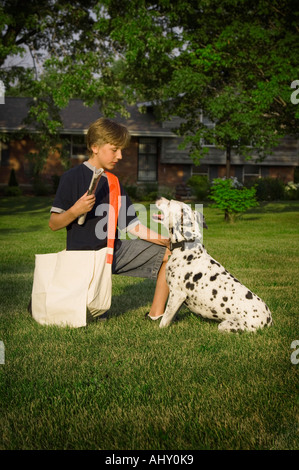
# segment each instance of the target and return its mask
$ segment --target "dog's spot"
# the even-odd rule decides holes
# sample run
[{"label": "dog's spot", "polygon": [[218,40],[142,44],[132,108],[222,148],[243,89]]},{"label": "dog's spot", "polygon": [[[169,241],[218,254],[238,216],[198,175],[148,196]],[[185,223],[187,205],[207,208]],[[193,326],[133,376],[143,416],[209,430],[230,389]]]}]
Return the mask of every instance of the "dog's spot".
[{"label": "dog's spot", "polygon": [[187,257],[187,261],[191,261],[193,259],[193,255],[191,254]]},{"label": "dog's spot", "polygon": [[211,264],[216,264],[219,268],[221,265],[219,263],[212,259],[210,260]]},{"label": "dog's spot", "polygon": [[190,272],[188,274],[187,272],[184,279],[186,280],[186,281],[190,278],[191,274]]},{"label": "dog's spot", "polygon": [[213,296],[216,297],[218,291],[215,289],[213,289],[212,292]]},{"label": "dog's spot", "polygon": [[226,313],[230,314],[231,312],[232,311],[228,308],[226,308]]},{"label": "dog's spot", "polygon": [[252,292],[248,291],[246,295],[247,300],[248,299],[252,299],[253,297]]},{"label": "dog's spot", "polygon": [[202,274],[203,273],[197,273],[199,274],[195,274],[193,277],[193,282],[194,282],[196,283],[200,278],[201,280]]},{"label": "dog's spot", "polygon": [[216,279],[219,274],[220,273],[216,273],[215,275],[210,277],[210,281],[212,281],[212,282],[216,280]]},{"label": "dog's spot", "polygon": [[186,283],[186,288],[190,290],[193,290],[194,288],[194,284],[189,282]]},{"label": "dog's spot", "polygon": [[228,297],[223,297],[223,301],[226,302],[228,301]]}]

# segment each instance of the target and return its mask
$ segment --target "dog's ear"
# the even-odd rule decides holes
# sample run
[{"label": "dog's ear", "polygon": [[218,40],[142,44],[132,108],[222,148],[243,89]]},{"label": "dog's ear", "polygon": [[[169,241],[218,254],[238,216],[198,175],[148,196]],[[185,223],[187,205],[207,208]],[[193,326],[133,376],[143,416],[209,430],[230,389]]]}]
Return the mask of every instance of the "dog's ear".
[{"label": "dog's ear", "polygon": [[194,211],[196,219],[199,225],[200,225],[204,226],[202,227],[208,229],[208,227],[206,223],[205,218],[203,214],[197,211]]}]

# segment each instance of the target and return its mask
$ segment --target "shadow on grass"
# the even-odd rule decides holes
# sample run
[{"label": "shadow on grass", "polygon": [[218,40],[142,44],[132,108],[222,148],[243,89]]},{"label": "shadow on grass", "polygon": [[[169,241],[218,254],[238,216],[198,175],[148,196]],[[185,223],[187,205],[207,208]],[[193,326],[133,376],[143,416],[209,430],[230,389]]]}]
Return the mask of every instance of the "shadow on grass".
[{"label": "shadow on grass", "polygon": [[46,196],[42,197],[32,196],[22,196],[18,197],[0,197],[0,210],[2,214],[9,215],[14,215],[18,213],[31,212],[44,211],[48,209],[50,210],[53,201],[53,197]]},{"label": "shadow on grass", "polygon": [[25,230],[24,227],[16,228],[15,227],[11,228],[0,228],[0,235],[6,235],[19,234],[23,234],[29,232],[38,232],[43,228],[44,228],[45,223],[43,222],[42,222],[38,225],[27,226]]},{"label": "shadow on grass", "polygon": [[119,276],[113,275],[113,286],[111,307],[108,312],[108,318],[116,317],[146,306],[152,302],[155,288],[155,281],[149,279],[135,278],[131,278],[123,276]]},{"label": "shadow on grass", "polygon": [[[155,281],[148,279],[135,278],[130,284],[130,279],[134,279],[128,277],[124,278],[120,281],[126,283],[120,288],[116,288],[112,295],[112,301],[110,310],[105,315],[106,318],[115,318],[147,306],[151,305],[153,299],[155,287]],[[180,322],[189,317],[193,316],[199,321],[215,324],[220,323],[214,320],[201,317],[203,316],[193,313],[184,303],[182,305],[174,317],[173,322]],[[119,276],[114,276],[116,284]]]},{"label": "shadow on grass", "polygon": [[263,201],[264,202],[260,202],[260,205],[247,211],[248,214],[259,214],[271,213],[294,212],[299,212],[299,201],[273,201],[269,202]]}]

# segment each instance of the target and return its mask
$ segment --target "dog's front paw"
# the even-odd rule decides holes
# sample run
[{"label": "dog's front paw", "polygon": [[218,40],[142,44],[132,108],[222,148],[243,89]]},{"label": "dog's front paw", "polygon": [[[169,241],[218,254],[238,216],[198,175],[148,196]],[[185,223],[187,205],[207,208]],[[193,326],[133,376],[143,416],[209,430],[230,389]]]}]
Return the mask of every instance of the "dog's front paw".
[{"label": "dog's front paw", "polygon": [[163,328],[169,325],[170,324],[166,322],[164,317],[162,317],[162,321],[161,319],[159,326],[161,328]]},{"label": "dog's front paw", "polygon": [[169,326],[171,323],[172,319],[166,318],[164,313],[164,315],[161,320],[159,326],[160,328],[164,328]]}]

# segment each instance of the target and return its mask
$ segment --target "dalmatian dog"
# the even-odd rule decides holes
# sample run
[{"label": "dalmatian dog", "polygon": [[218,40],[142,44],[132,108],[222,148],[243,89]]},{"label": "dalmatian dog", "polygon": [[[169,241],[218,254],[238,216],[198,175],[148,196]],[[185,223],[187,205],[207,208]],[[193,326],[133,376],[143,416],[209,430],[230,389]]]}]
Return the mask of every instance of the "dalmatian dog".
[{"label": "dalmatian dog", "polygon": [[171,249],[172,253],[166,265],[166,277],[169,288],[169,296],[165,312],[160,323],[160,327],[168,326],[183,303],[193,312],[204,318],[219,321],[218,330],[228,332],[239,332],[246,331],[255,332],[257,329],[272,325],[272,317],[268,306],[255,294],[242,284],[219,263],[208,254],[202,243],[202,228],[205,224],[203,217],[200,213],[191,209],[188,205],[178,201],[161,198],[156,201],[156,205],[160,213],[154,216],[155,220],[162,223],[168,230],[171,243]]}]

